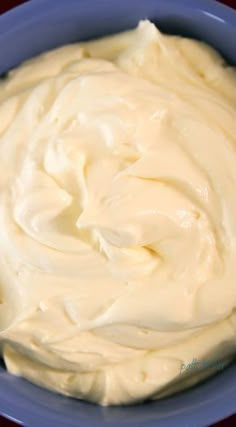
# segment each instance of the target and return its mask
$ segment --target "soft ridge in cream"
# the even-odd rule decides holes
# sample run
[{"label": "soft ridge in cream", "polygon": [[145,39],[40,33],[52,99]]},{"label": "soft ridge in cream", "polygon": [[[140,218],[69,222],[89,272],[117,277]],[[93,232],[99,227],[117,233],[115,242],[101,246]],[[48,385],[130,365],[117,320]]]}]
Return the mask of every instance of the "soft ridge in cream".
[{"label": "soft ridge in cream", "polygon": [[211,374],[214,368],[196,372],[180,369],[194,359],[230,361],[236,350],[236,261],[236,172],[235,71],[224,64],[222,59],[214,50],[202,43],[179,37],[163,35],[151,22],[143,21],[135,30],[94,41],[66,46],[44,54],[23,64],[0,83],[0,242],[0,346],[8,371],[45,387],[68,395],[104,404],[123,404],[166,395],[186,387]]}]

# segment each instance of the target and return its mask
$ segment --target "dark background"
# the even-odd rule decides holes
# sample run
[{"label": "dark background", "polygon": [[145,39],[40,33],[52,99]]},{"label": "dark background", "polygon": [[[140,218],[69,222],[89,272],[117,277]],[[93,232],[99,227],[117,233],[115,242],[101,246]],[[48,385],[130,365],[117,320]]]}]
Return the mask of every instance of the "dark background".
[{"label": "dark background", "polygon": [[[9,9],[16,6],[21,4],[27,1],[28,0],[0,0],[0,14],[5,12]],[[211,427],[236,427],[236,413],[235,415],[224,420],[218,423]],[[9,421],[2,417],[0,417],[0,427],[15,427],[17,426],[14,422]],[[224,3],[229,6],[236,9],[236,0],[223,0],[220,2]],[[235,397],[235,410],[236,408],[236,395]],[[236,42],[235,40],[235,44],[236,46]],[[206,427],[208,426],[204,426],[202,427]]]}]

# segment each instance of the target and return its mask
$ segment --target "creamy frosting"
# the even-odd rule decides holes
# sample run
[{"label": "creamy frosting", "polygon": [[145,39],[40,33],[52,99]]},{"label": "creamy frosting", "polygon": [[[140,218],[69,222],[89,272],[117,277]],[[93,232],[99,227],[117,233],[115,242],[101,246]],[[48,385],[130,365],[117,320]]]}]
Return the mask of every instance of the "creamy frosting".
[{"label": "creamy frosting", "polygon": [[0,83],[0,155],[2,160],[0,174],[0,340],[3,357],[10,372],[27,378],[35,383],[64,394],[105,404],[121,404],[165,395],[193,384],[214,371],[210,369],[194,375],[186,373],[180,375],[181,367],[194,359],[215,358],[229,361],[236,350],[236,318],[234,309],[236,302],[236,213],[235,92],[236,74],[213,49],[199,42],[179,37],[163,35],[151,22],[144,21],[134,30],[95,41],[66,46],[44,54],[11,71],[8,78]]}]

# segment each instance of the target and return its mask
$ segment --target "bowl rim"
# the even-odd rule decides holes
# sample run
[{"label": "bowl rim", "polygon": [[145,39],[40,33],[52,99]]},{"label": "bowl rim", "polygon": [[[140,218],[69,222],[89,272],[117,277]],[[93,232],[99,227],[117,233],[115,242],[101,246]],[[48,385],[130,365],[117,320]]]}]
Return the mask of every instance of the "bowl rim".
[{"label": "bowl rim", "polygon": [[[58,427],[70,426],[70,424],[65,424],[63,419],[61,421],[50,416],[50,411],[44,413],[40,412],[40,407],[34,402],[28,406],[23,397],[16,401],[11,401],[11,387],[5,377],[1,380],[0,387],[0,414],[9,419],[19,424],[24,424],[31,427],[36,426],[52,427],[55,425]],[[235,401],[236,383],[223,394],[220,394],[213,399],[193,408],[190,407],[184,411],[176,414],[175,421],[176,425],[185,425],[187,421],[185,417],[191,412],[191,419],[195,416],[200,424],[198,426],[213,423],[231,415],[235,412]],[[65,2],[62,0],[57,0],[57,2],[50,2],[47,0],[32,0],[20,5],[0,16],[0,37],[8,36],[10,33],[28,26],[32,19],[32,14],[37,15],[37,18],[41,18],[56,9]],[[226,22],[228,26],[232,26],[236,30],[236,11],[229,7],[221,4],[214,0],[160,0],[160,2],[178,5],[182,8],[186,8],[194,10],[200,10],[204,13]],[[167,427],[171,426],[169,416],[161,422],[162,427]],[[105,4],[112,1],[114,2],[122,0],[96,0],[96,4],[101,3]],[[104,425],[111,427],[120,427],[120,423],[114,423],[110,422]],[[92,4],[94,0],[80,0],[81,3]],[[14,378],[14,381],[19,381],[22,385],[26,381],[23,379]],[[147,426],[156,426],[158,422],[152,421]],[[79,0],[68,0],[72,3],[77,3]],[[129,426],[124,421],[123,427]],[[207,410],[204,414],[201,408]],[[32,388],[37,387],[29,383]],[[134,3],[136,0],[128,0]],[[5,374],[7,378],[11,374]],[[67,399],[64,396],[60,399]],[[96,425],[101,427],[101,423]],[[45,393],[51,393],[46,390]],[[90,407],[90,404],[84,403]],[[139,427],[139,423],[135,424]],[[46,9],[43,7],[47,5]]]},{"label": "bowl rim", "polygon": [[[11,31],[15,32],[17,28],[30,24],[32,12],[37,13],[37,17],[45,14],[47,15],[49,10],[52,11],[57,9],[63,4],[63,0],[58,0],[49,4],[47,0],[29,0],[24,3],[19,5],[0,15],[0,36],[9,34]],[[218,0],[165,0],[165,4],[173,4],[176,8],[176,5],[190,9],[200,10],[206,14],[210,15],[214,18],[225,22],[229,25],[236,27],[236,10],[224,4],[218,2]],[[110,1],[117,2],[121,0],[96,0],[96,5],[110,3]],[[94,0],[80,0],[80,3],[92,4]],[[77,0],[68,0],[72,3],[77,3]],[[47,4],[47,10],[44,9],[44,4]],[[129,0],[130,3],[132,1],[135,5],[135,0]]]}]

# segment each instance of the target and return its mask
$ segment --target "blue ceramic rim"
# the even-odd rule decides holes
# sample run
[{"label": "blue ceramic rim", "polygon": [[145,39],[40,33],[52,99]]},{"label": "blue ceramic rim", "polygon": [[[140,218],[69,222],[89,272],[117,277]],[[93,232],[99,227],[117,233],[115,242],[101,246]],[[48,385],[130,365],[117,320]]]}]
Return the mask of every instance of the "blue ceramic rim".
[{"label": "blue ceramic rim", "polygon": [[[211,400],[206,401],[197,406],[173,412],[169,416],[157,421],[153,420],[148,421],[145,427],[190,427],[189,420],[189,415],[191,418],[191,427],[206,427],[225,418],[233,414],[235,410],[235,400],[236,384],[225,392],[220,394]],[[14,407],[9,395],[5,396],[4,390],[0,388],[0,414],[10,420],[22,425],[30,427],[38,426],[49,427],[74,427],[74,423],[69,423],[66,416],[61,417],[60,422],[56,413],[46,411],[42,414],[39,406],[31,402],[28,407],[25,399],[20,397]],[[78,427],[121,427],[121,422],[106,422],[102,423],[98,418],[98,422],[93,420],[93,424],[83,423],[85,424],[78,424]],[[122,427],[129,427],[135,424],[122,420]],[[85,402],[82,403],[88,407],[88,413],[92,405],[100,409],[99,406]],[[136,420],[135,427],[144,427],[142,419],[140,422]],[[65,399],[72,399],[57,395],[58,398]],[[52,393],[46,390],[39,389],[46,393]],[[38,387],[28,383],[34,389]],[[27,382],[23,379],[19,379],[23,383]],[[193,419],[197,419],[197,423],[193,423]],[[139,404],[135,408],[140,408]],[[122,410],[126,411],[126,406]],[[207,412],[203,411],[207,408]],[[173,422],[173,414],[175,416]],[[56,393],[52,392],[53,396]],[[222,412],[222,405],[224,409]],[[101,408],[103,410],[108,408]],[[154,402],[150,404],[156,404]]]},{"label": "blue ceramic rim", "polygon": [[[8,35],[11,31],[15,32],[17,28],[21,27],[28,26],[32,18],[32,12],[34,15],[33,20],[35,20],[35,16],[39,17],[44,15],[53,10],[58,9],[63,0],[58,0],[56,2],[48,4],[47,0],[30,0],[30,1],[22,4],[0,16],[0,35]],[[204,13],[215,16],[224,21],[229,25],[235,28],[236,26],[236,10],[217,2],[216,0],[159,0],[159,3],[167,4],[171,5],[185,7],[189,9],[200,10]],[[118,0],[96,0],[96,5],[109,3],[113,2],[114,4]],[[86,7],[94,6],[93,0],[78,0],[82,3],[86,3]],[[129,3],[133,3],[135,6],[135,0],[129,0]],[[47,4],[47,9],[44,8],[44,4]],[[18,25],[15,24],[16,20],[18,21]]]},{"label": "blue ceramic rim", "polygon": [[[38,423],[40,422],[44,427],[51,427],[56,424],[59,427],[70,426],[65,416],[58,423],[58,418],[52,412],[46,411],[42,414],[38,405],[34,402],[28,406],[23,397],[16,402],[12,402],[9,394],[5,395],[7,388],[7,384],[3,384],[2,391],[0,383],[0,413],[8,418],[34,427],[36,418]],[[236,384],[226,391],[226,393],[217,395],[212,399],[205,402],[193,408],[189,407],[180,411],[176,415],[175,419],[176,425],[187,426],[188,418],[185,419],[186,424],[183,424],[184,416],[188,417],[190,412],[192,419],[195,415],[202,425],[215,422],[232,414],[235,410],[235,398]],[[29,25],[30,22],[43,16],[48,13],[48,10],[52,11],[60,6],[64,0],[59,0],[49,6],[47,0],[33,0],[30,2],[19,6],[0,17],[0,37],[7,36],[11,32]],[[204,13],[217,16],[224,21],[230,26],[236,28],[236,12],[232,9],[217,3],[213,0],[160,0],[159,3],[168,3],[195,10],[200,10]],[[173,417],[172,413],[170,417],[166,417],[161,423],[161,427],[170,426],[169,419]],[[81,4],[86,2],[86,6],[92,6],[93,0],[80,0]],[[120,427],[120,423],[108,423],[109,427]],[[157,427],[157,422],[151,421],[147,427]],[[105,4],[117,0],[100,0],[95,3],[99,2]],[[128,424],[124,422],[121,426],[128,427]],[[45,11],[44,6],[47,2],[47,11]],[[135,0],[129,1],[135,4]],[[207,414],[203,410],[207,408]],[[99,420],[97,425],[101,426]],[[18,24],[14,25],[17,20]],[[88,412],[90,404],[88,404]],[[96,427],[95,423],[92,427]]]}]

